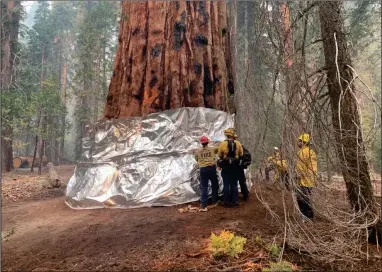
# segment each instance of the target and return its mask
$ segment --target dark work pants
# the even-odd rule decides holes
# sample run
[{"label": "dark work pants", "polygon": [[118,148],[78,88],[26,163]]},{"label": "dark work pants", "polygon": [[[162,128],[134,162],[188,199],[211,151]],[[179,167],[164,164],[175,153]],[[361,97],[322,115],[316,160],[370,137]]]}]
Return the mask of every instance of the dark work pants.
[{"label": "dark work pants", "polygon": [[238,165],[230,164],[232,165],[225,165],[222,169],[222,174],[224,189],[223,188],[224,194],[224,205],[227,206],[235,206],[239,204],[238,195],[238,186],[239,174]]},{"label": "dark work pants", "polygon": [[314,215],[310,200],[311,194],[311,188],[309,187],[300,186],[298,187],[297,196],[297,202],[300,210],[303,215],[311,219],[312,219]]},{"label": "dark work pants", "polygon": [[248,186],[247,188],[245,173],[244,168],[240,167],[239,172],[239,181],[240,187],[243,197],[244,200],[247,200],[249,195]]},{"label": "dark work pants", "polygon": [[203,208],[207,207],[208,193],[208,189],[209,181],[211,181],[212,197],[212,203],[214,204],[217,202],[218,198],[218,188],[219,188],[217,175],[216,168],[215,166],[211,166],[207,167],[204,167],[200,168],[200,179],[201,201],[201,205]]}]

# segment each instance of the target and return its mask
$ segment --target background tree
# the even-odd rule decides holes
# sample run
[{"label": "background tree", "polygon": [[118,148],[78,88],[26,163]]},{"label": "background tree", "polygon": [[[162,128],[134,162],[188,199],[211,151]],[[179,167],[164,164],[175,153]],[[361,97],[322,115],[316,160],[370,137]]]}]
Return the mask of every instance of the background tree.
[{"label": "background tree", "polygon": [[75,111],[75,155],[77,159],[81,153],[81,140],[84,134],[86,125],[90,123],[95,123],[102,115],[109,81],[111,76],[112,66],[116,42],[115,38],[117,29],[117,15],[119,14],[120,4],[116,2],[84,2],[78,5],[79,10],[77,20],[78,33],[75,45],[76,51],[74,55],[75,74],[73,78],[73,92],[76,104]]},{"label": "background tree", "polygon": [[[1,23],[1,86],[3,98],[2,101],[2,122],[1,139],[2,167],[5,171],[9,171],[13,169],[13,162],[12,164],[13,156],[13,129],[12,125],[14,121],[12,113],[17,110],[15,106],[18,101],[14,101],[15,89],[14,83],[15,81],[15,71],[18,60],[18,40],[20,21],[22,9],[19,1],[3,1],[0,3]],[[8,104],[3,103],[8,101]]]}]

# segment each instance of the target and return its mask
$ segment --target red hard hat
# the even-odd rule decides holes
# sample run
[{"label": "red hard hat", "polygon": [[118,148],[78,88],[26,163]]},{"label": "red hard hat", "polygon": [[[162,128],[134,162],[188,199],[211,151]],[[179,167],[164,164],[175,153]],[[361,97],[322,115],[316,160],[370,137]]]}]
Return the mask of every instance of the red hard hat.
[{"label": "red hard hat", "polygon": [[202,144],[210,142],[209,141],[209,140],[207,136],[202,136],[200,139],[200,143]]}]

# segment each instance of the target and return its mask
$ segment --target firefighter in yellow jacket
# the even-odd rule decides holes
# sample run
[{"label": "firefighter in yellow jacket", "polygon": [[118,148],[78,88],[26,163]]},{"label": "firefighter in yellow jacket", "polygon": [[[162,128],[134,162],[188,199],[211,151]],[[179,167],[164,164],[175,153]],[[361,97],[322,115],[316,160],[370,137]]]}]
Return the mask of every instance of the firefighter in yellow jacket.
[{"label": "firefighter in yellow jacket", "polygon": [[317,173],[317,159],[316,154],[310,147],[310,135],[305,133],[300,135],[298,139],[298,147],[300,148],[297,155],[296,169],[298,191],[297,192],[297,200],[299,208],[302,214],[307,218],[312,219],[314,215],[310,200],[311,194],[311,190],[315,185]]},{"label": "firefighter in yellow jacket", "polygon": [[242,146],[240,142],[234,139],[236,132],[232,127],[223,131],[227,139],[220,144],[218,151],[219,161],[219,165],[222,169],[222,174],[224,189],[223,188],[224,196],[224,206],[227,207],[235,206],[239,206],[238,191],[238,183],[240,171],[239,159],[243,156],[243,150]]},{"label": "firefighter in yellow jacket", "polygon": [[216,169],[215,156],[217,152],[217,148],[212,147],[208,147],[209,141],[208,136],[202,136],[200,140],[202,147],[195,152],[195,158],[198,164],[200,171],[200,180],[201,202],[201,207],[199,211],[207,211],[208,189],[209,181],[211,181],[212,197],[212,203],[213,205],[217,204],[218,200],[218,188],[219,190],[218,179]]},{"label": "firefighter in yellow jacket", "polygon": [[275,163],[276,160],[277,162],[280,158],[280,152],[278,147],[274,147],[273,150],[273,155],[269,157],[268,157],[267,161],[267,165],[265,169],[265,173],[266,181],[270,181],[269,174],[271,171],[275,171],[276,176],[277,175],[277,171]]},{"label": "firefighter in yellow jacket", "polygon": [[[275,181],[280,181],[285,185],[288,190],[289,188],[289,177],[287,169],[287,164],[286,160],[281,158],[281,155],[278,147],[274,147],[274,156],[269,157],[268,159],[268,163],[270,163],[272,168],[270,168],[275,170]],[[269,180],[269,170],[270,166],[265,169],[266,175],[266,179]]]}]

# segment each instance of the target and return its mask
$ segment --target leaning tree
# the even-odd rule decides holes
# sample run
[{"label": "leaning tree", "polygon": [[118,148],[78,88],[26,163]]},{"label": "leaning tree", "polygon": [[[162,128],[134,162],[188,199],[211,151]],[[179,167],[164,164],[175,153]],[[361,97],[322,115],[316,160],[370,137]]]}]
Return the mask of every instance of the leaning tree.
[{"label": "leaning tree", "polygon": [[123,2],[117,51],[115,59],[113,74],[110,84],[104,114],[105,118],[115,118],[145,115],[151,113],[179,107],[205,107],[226,110],[228,106],[228,93],[233,91],[232,75],[230,67],[229,40],[227,25],[227,6],[225,2],[219,1],[162,1],[147,1],[145,2]]},{"label": "leaning tree", "polygon": [[379,235],[382,235],[382,223],[379,210],[374,197],[370,174],[370,169],[366,155],[366,150],[362,132],[362,127],[356,95],[357,91],[355,83],[356,75],[352,65],[349,51],[347,45],[347,38],[344,29],[344,25],[342,1],[322,1],[319,5],[319,10],[321,26],[321,30],[325,59],[325,67],[327,70],[327,79],[328,93],[331,102],[332,122],[335,134],[336,146],[337,151],[341,164],[341,169],[346,185],[349,201],[354,210],[358,213],[370,215],[376,224]]}]

